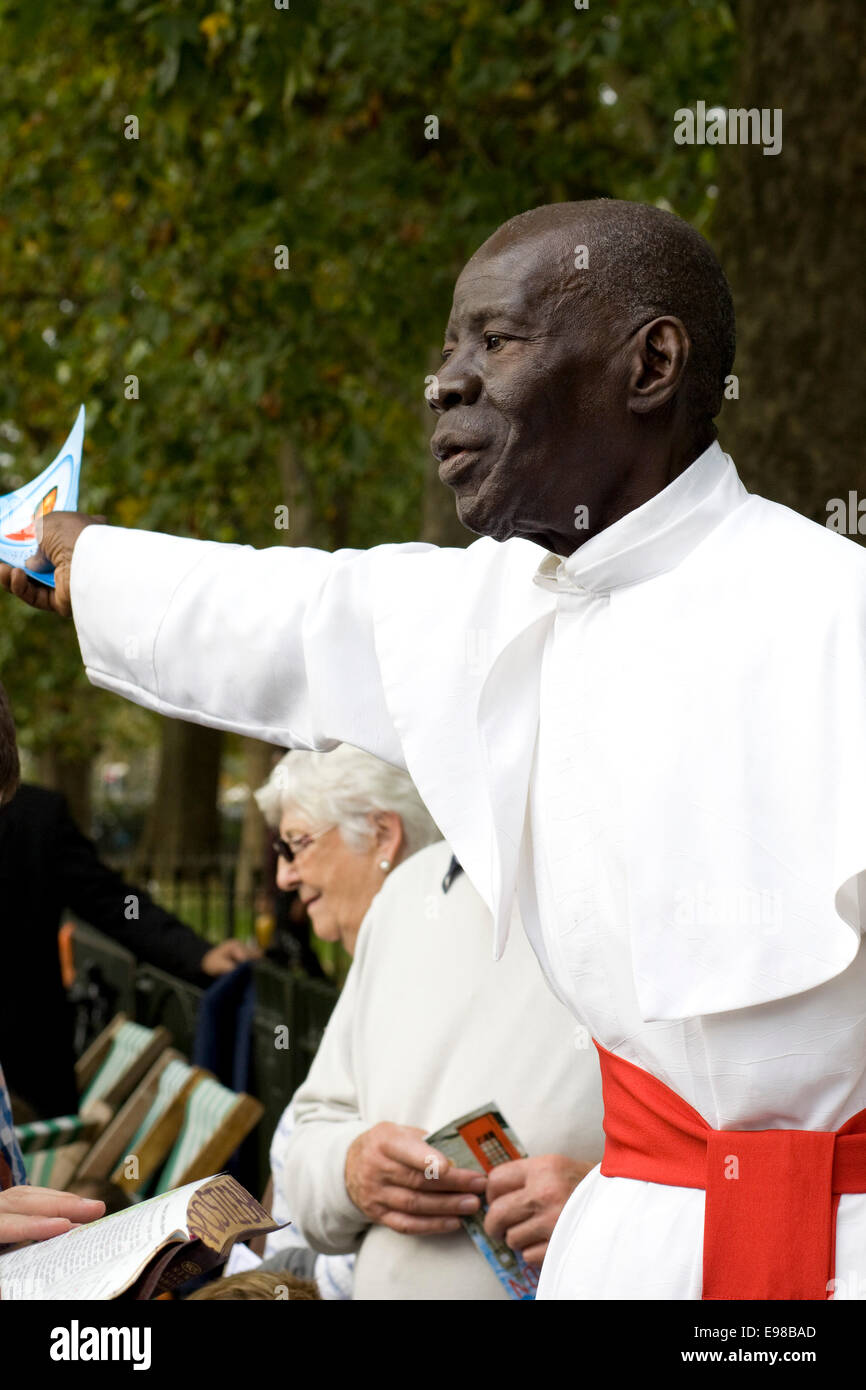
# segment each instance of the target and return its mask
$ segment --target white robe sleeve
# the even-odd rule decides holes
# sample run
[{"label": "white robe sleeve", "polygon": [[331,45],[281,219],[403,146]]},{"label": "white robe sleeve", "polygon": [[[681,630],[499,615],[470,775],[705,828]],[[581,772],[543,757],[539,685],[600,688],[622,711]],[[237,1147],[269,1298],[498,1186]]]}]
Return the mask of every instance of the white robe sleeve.
[{"label": "white robe sleeve", "polygon": [[[94,525],[81,532],[72,557],[71,588],[75,626],[90,682],[163,714],[295,748],[328,749],[338,742],[351,743],[397,766],[405,766],[401,744],[386,705],[373,634],[369,552],[345,550],[332,554],[313,549],[279,546],[263,550]],[[400,549],[431,549],[413,544]]]},{"label": "white robe sleeve", "polygon": [[334,1255],[357,1250],[370,1222],[348,1196],[345,1180],[346,1156],[353,1141],[371,1126],[362,1116],[358,1079],[355,1072],[353,1039],[365,958],[375,901],[359,933],[356,955],[308,1075],[293,1097],[294,1129],[281,1159],[281,1199],[308,1245],[323,1254]]}]

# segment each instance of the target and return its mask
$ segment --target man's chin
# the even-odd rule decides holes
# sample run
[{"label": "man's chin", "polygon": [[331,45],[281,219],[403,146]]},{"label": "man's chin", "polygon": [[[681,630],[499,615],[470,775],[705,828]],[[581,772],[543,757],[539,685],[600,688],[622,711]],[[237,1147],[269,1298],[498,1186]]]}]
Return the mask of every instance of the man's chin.
[{"label": "man's chin", "polygon": [[485,536],[501,541],[509,539],[514,533],[509,519],[501,515],[482,494],[461,494],[457,492],[455,498],[457,516],[462,525],[479,536]]}]

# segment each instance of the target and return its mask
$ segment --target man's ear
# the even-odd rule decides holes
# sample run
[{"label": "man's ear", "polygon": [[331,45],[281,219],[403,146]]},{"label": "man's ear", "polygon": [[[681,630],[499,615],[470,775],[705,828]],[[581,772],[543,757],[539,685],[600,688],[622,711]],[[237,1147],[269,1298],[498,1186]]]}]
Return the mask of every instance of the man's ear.
[{"label": "man's ear", "polygon": [[683,374],[690,351],[690,338],[682,322],[676,316],[659,317],[644,326],[636,333],[631,346],[632,353],[629,382],[628,408],[635,413],[642,414],[657,410],[671,401],[681,386]]}]

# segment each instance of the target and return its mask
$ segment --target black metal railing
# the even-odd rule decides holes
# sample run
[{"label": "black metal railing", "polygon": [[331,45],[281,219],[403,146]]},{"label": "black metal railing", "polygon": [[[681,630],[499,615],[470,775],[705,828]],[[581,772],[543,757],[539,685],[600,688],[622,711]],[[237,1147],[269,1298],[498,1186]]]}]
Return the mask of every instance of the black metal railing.
[{"label": "black metal railing", "polygon": [[214,943],[235,935],[248,940],[257,939],[257,921],[273,914],[274,886],[270,876],[259,866],[244,876],[244,887],[239,882],[236,855],[222,855],[218,857],[186,857],[176,863],[170,871],[156,870],[150,865],[112,858],[111,865],[128,880],[145,888],[159,905],[171,912]]}]

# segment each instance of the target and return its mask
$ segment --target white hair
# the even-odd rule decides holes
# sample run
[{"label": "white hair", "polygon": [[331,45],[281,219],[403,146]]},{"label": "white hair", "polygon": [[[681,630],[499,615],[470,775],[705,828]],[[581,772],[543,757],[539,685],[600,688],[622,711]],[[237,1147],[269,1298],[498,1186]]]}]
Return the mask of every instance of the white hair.
[{"label": "white hair", "polygon": [[337,824],[346,845],[358,851],[368,848],[374,835],[369,816],[378,812],[396,812],[402,819],[404,858],[443,837],[429,813],[408,773],[348,744],[341,744],[329,752],[298,750],[286,754],[274,767],[267,781],[254,795],[259,808],[269,825],[278,827],[285,813],[297,811],[312,825]]}]

